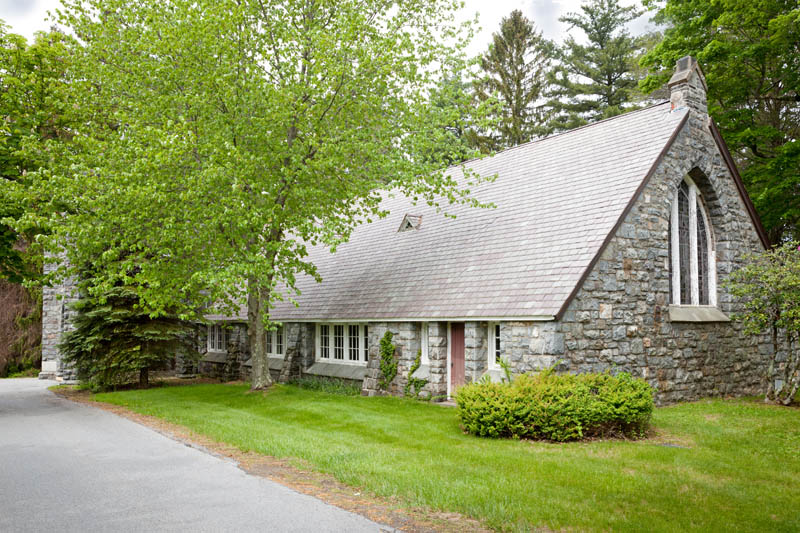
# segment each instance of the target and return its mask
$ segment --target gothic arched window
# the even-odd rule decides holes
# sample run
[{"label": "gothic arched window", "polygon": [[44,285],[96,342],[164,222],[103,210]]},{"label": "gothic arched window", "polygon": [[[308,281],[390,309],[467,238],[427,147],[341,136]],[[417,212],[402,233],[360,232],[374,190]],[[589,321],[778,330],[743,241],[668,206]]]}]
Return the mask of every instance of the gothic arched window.
[{"label": "gothic arched window", "polygon": [[681,182],[672,204],[670,227],[671,300],[672,304],[712,306],[716,304],[716,286],[715,249],[711,227],[700,192],[692,180],[687,177]]}]

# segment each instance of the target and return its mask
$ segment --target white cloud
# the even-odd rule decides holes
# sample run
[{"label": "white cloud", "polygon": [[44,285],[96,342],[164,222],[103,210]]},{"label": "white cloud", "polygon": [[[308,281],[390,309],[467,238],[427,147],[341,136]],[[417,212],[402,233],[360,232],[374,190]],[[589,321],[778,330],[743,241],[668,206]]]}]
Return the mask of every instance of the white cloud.
[{"label": "white cloud", "polygon": [[0,18],[9,26],[11,32],[20,34],[31,40],[36,31],[46,31],[55,23],[51,20],[48,20],[47,11],[53,11],[61,6],[60,0],[0,0]]}]

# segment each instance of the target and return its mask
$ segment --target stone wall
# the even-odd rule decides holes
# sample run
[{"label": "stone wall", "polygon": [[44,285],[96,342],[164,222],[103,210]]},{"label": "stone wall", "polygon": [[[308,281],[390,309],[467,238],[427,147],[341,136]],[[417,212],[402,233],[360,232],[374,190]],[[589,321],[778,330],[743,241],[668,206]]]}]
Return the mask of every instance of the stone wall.
[{"label": "stone wall", "polygon": [[[398,363],[398,372],[389,389],[389,394],[402,395],[407,384],[409,371],[421,349],[422,336],[420,322],[377,322],[369,324],[369,360],[361,394],[370,396],[382,393],[379,386],[381,373],[380,368],[380,342],[387,330],[394,334],[392,341],[396,347],[395,356]],[[428,365],[422,365],[413,376],[429,381],[419,395],[424,398],[439,398],[447,394],[447,322],[428,322]]]},{"label": "stone wall", "polygon": [[[42,294],[42,370],[39,375],[39,379],[57,379],[67,381],[75,381],[77,376],[72,368],[64,364],[58,346],[61,341],[62,334],[73,329],[71,319],[74,312],[70,307],[78,298],[75,280],[71,278],[53,287],[44,287]],[[51,263],[46,263],[43,270],[46,275],[52,273],[57,266]]]}]

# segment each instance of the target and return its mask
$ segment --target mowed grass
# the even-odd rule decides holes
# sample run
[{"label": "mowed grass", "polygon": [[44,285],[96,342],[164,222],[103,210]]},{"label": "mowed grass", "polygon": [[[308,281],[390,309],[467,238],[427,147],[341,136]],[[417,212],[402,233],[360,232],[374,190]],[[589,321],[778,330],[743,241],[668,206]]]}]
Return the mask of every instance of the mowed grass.
[{"label": "mowed grass", "polygon": [[[523,530],[538,527],[557,529],[635,531],[800,531],[800,409],[768,406],[753,400],[712,400],[656,409],[653,421],[660,437],[641,441],[603,441],[563,444],[477,438],[461,433],[456,409],[395,398],[368,398],[336,395],[279,385],[265,394],[251,394],[244,385],[194,385],[100,394],[95,399],[127,407],[140,413],[156,416],[237,447],[279,457],[299,458],[345,483],[416,506],[463,513],[501,530]],[[686,448],[665,446],[666,441]]]}]

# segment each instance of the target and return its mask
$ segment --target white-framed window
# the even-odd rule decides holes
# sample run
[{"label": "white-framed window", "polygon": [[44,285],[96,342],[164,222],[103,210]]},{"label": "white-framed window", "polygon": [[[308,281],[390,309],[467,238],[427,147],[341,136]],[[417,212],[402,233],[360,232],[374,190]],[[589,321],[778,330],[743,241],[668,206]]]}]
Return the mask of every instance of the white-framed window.
[{"label": "white-framed window", "polygon": [[366,325],[341,323],[322,323],[316,325],[316,358],[320,361],[348,364],[365,364],[368,359],[368,329]]},{"label": "white-framed window", "polygon": [[219,324],[212,324],[208,326],[207,347],[207,352],[227,352],[227,339],[226,330]]},{"label": "white-framed window", "polygon": [[430,363],[429,356],[429,326],[428,322],[420,322],[420,346],[421,354],[420,361],[422,365],[427,365]]},{"label": "white-framed window", "polygon": [[711,224],[700,191],[692,180],[687,175],[681,183],[677,190],[672,203],[670,226],[669,260],[671,269],[670,284],[671,303],[681,305],[710,306],[716,305],[716,278],[715,247]]},{"label": "white-framed window", "polygon": [[496,322],[491,322],[488,324],[487,339],[488,365],[489,369],[499,369],[502,356],[500,334],[500,324]]},{"label": "white-framed window", "polygon": [[267,330],[266,337],[267,351],[269,356],[283,356],[285,344],[284,335],[284,329],[282,325],[273,330]]}]

